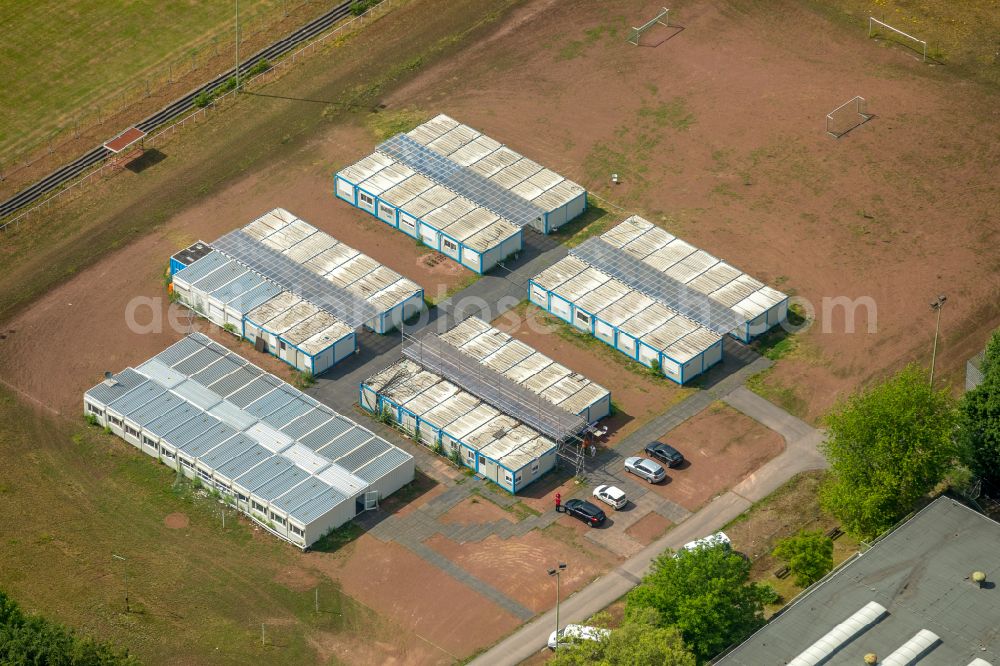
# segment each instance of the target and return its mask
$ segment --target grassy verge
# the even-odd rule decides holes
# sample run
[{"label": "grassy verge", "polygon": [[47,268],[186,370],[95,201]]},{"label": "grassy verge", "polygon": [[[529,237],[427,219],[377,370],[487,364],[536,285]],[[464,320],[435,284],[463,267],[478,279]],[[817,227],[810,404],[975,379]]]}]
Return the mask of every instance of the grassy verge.
[{"label": "grassy verge", "polygon": [[[747,554],[753,561],[751,580],[772,585],[781,598],[779,602],[766,608],[766,614],[770,616],[803,590],[796,585],[792,576],[778,578],[775,574],[784,564],[771,555],[778,541],[802,530],[819,530],[825,532],[840,525],[836,519],[824,513],[819,507],[818,490],[825,476],[825,472],[806,472],[790,480],[769,496],[754,505],[723,528],[733,541],[736,549]],[[834,540],[834,566],[840,563],[858,551],[858,542],[845,534]]]},{"label": "grassy verge", "polygon": [[621,218],[613,213],[601,207],[593,197],[588,196],[587,203],[587,210],[575,219],[558,229],[552,236],[559,240],[568,247],[574,247],[579,245],[589,238],[602,234],[613,226]]},{"label": "grassy verge", "polygon": [[795,388],[782,383],[772,377],[774,366],[752,376],[747,380],[746,385],[751,391],[772,402],[791,414],[800,418],[804,418],[808,410],[808,405],[806,400],[797,394]]},{"label": "grassy verge", "polygon": [[425,302],[428,307],[433,307],[453,296],[457,293],[471,286],[481,279],[482,275],[471,272],[456,283],[443,292],[436,296],[425,296]]},{"label": "grassy verge", "polygon": [[168,158],[141,173],[123,172],[66,197],[5,236],[0,256],[8,277],[0,287],[0,320],[5,320],[46,291],[100,259],[103,255],[157,229],[181,210],[212,195],[235,180],[299,153],[332,122],[362,123],[384,94],[488,30],[509,8],[514,1],[454,3],[428,11],[429,0],[411,0],[377,20],[375,24],[348,37],[330,41],[313,59],[261,90],[262,94],[241,96],[238,102],[201,124],[189,126],[161,150]]},{"label": "grassy verge", "polygon": [[[56,418],[29,409],[5,392],[0,393],[0,497],[5,510],[0,529],[3,557],[0,584],[29,608],[42,610],[52,618],[127,648],[146,663],[288,663],[288,659],[315,661],[310,636],[322,634],[350,636],[363,627],[377,627],[379,618],[340,592],[337,582],[301,567],[302,557],[295,548],[259,531],[229,508],[224,529],[221,520],[222,505],[213,495],[115,437],[75,419]],[[111,560],[112,552],[128,558],[130,614],[123,610],[120,562]],[[308,585],[283,584],[283,571],[302,571]],[[356,527],[347,526],[330,537],[338,546],[356,534]],[[177,530],[166,526],[165,517],[183,513],[189,524]],[[326,613],[314,613],[313,589],[318,586]],[[261,647],[260,624],[266,624],[271,642]]]}]

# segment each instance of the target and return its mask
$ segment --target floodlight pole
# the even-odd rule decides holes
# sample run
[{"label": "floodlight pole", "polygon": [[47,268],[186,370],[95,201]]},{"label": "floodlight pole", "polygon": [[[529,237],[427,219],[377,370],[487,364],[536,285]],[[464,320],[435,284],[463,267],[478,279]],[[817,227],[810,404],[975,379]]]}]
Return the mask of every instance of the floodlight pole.
[{"label": "floodlight pole", "polygon": [[931,302],[930,307],[936,311],[936,322],[931,364],[930,373],[929,385],[933,387],[934,374],[935,370],[936,354],[938,342],[941,316],[941,311],[947,298],[945,295],[939,295],[936,300]]},{"label": "floodlight pole", "polygon": [[556,622],[555,645],[554,649],[558,649],[560,636],[559,634],[560,624],[559,616],[560,606],[560,578],[561,574],[568,566],[564,563],[559,563],[556,568],[548,570],[548,575],[556,577],[556,611],[555,616]]},{"label": "floodlight pole", "polygon": [[236,84],[235,89],[238,94],[239,84],[239,27],[239,0],[235,0],[235,32],[236,46],[235,51],[236,55],[235,78]]},{"label": "floodlight pole", "polygon": [[123,561],[124,583],[125,602],[126,608],[126,613],[130,612],[128,592],[127,563],[127,559],[124,557],[116,554],[112,554],[113,559],[115,559]]}]

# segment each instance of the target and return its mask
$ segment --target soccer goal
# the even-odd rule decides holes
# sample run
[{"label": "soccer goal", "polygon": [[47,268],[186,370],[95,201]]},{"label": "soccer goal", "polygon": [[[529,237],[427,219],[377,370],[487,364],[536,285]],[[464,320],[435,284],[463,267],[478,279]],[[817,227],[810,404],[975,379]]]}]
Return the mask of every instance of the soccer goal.
[{"label": "soccer goal", "polygon": [[874,115],[867,113],[867,101],[862,97],[856,96],[830,112],[826,116],[826,132],[836,138],[841,137],[857,127],[871,119]]},{"label": "soccer goal", "polygon": [[657,24],[669,27],[669,9],[664,7],[656,16],[640,27],[632,27],[629,33],[628,42],[634,45],[639,46],[642,34]]},{"label": "soccer goal", "polygon": [[869,17],[869,38],[878,37],[882,30],[898,35],[913,42],[920,46],[912,47],[916,51],[922,54],[922,61],[926,63],[927,57],[927,42],[919,39],[887,24],[873,17]]}]

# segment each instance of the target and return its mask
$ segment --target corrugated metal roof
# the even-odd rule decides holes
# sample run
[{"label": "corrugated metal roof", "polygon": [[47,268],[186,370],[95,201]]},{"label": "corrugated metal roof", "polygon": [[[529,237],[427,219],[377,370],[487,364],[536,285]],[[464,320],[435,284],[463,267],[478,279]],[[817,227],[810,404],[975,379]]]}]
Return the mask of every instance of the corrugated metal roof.
[{"label": "corrugated metal roof", "polygon": [[132,390],[147,380],[144,376],[129,368],[113,376],[112,380],[103,382],[88,390],[85,394],[96,402],[106,405]]},{"label": "corrugated metal roof", "polygon": [[[379,460],[369,473],[388,473],[400,465],[412,465],[412,457],[359,426],[202,335],[194,333],[141,366],[149,372],[148,376],[131,368],[118,374],[119,384],[112,386],[101,384],[86,393],[99,405],[108,405],[99,397],[105,397],[135,415],[143,431],[199,460],[199,464],[222,478],[234,479],[262,501],[275,499],[305,483],[311,483],[320,490],[289,515],[305,524],[366,489],[369,483],[332,461],[340,457],[353,468]],[[229,401],[204,385],[202,381],[228,395]],[[265,421],[287,427],[285,433]],[[158,382],[157,376],[172,384],[172,388]],[[332,442],[323,453],[314,451]],[[192,375],[186,380],[180,369]]]},{"label": "corrugated metal roof", "polygon": [[174,274],[173,279],[178,279],[185,283],[190,284],[203,278],[215,270],[229,262],[229,258],[217,252],[212,251]]},{"label": "corrugated metal roof", "polygon": [[315,476],[310,476],[293,488],[283,494],[272,502],[272,506],[290,514],[310,501],[331,490],[330,486]]}]

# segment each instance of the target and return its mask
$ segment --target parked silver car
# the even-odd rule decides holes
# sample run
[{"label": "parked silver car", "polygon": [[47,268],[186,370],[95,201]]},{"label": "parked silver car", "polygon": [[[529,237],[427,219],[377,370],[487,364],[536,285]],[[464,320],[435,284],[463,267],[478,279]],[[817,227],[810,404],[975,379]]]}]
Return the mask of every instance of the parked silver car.
[{"label": "parked silver car", "polygon": [[640,477],[645,479],[648,483],[658,483],[666,478],[666,473],[662,465],[649,459],[636,456],[627,458],[624,461],[625,470]]}]

